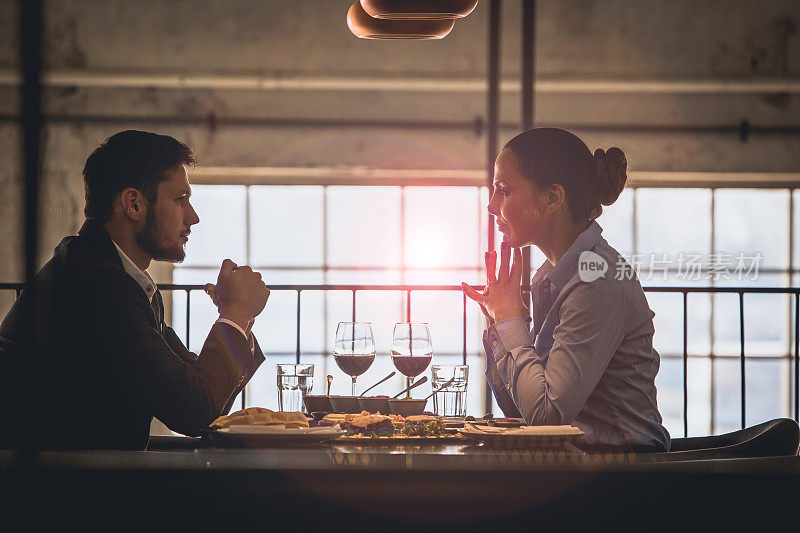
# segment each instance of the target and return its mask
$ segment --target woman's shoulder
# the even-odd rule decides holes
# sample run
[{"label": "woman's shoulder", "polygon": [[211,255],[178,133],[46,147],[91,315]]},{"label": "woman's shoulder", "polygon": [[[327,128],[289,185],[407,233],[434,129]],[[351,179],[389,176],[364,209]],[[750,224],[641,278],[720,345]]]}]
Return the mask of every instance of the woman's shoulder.
[{"label": "woman's shoulder", "polygon": [[558,296],[562,298],[560,306],[562,312],[586,312],[618,316],[627,323],[640,324],[644,321],[651,322],[654,315],[648,304],[646,296],[638,278],[636,271],[624,257],[608,244],[603,241],[590,250],[582,253],[577,271]]},{"label": "woman's shoulder", "polygon": [[569,300],[573,301],[580,300],[579,305],[604,305],[616,302],[629,305],[634,301],[636,307],[640,307],[642,303],[646,304],[646,299],[635,268],[629,262],[626,258],[602,239],[598,244],[580,254],[576,271],[572,277],[563,288],[560,295],[565,303]]},{"label": "woman's shoulder", "polygon": [[604,240],[603,240],[589,250],[583,251],[579,257],[576,271],[571,281],[576,284],[585,284],[600,281],[599,285],[609,290],[625,291],[629,290],[631,285],[640,286],[636,271],[626,258]]}]

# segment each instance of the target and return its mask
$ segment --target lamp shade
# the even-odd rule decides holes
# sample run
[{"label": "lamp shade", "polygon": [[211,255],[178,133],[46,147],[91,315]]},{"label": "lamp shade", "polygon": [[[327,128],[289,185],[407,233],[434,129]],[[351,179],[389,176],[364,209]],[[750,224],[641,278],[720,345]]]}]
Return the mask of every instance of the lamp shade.
[{"label": "lamp shade", "polygon": [[359,0],[363,8],[371,17],[382,19],[425,20],[455,19],[465,17],[473,11],[477,4],[478,0]]},{"label": "lamp shade", "polygon": [[454,19],[424,20],[399,20],[377,19],[369,16],[357,0],[349,9],[347,15],[347,24],[351,32],[359,38],[374,39],[440,39],[448,35],[454,26]]}]

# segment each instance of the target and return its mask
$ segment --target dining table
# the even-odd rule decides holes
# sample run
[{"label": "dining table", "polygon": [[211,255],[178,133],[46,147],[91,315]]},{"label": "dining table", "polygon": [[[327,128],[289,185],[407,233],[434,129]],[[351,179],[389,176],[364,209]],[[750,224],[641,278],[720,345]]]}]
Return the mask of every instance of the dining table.
[{"label": "dining table", "polygon": [[762,519],[794,515],[797,485],[800,480],[800,458],[796,456],[747,458],[739,457],[694,459],[671,453],[586,453],[574,447],[502,448],[463,442],[350,443],[337,440],[320,444],[265,447],[226,446],[204,438],[153,436],[146,451],[104,450],[0,450],[0,498],[7,513],[20,514],[31,524],[54,525],[70,518],[101,527],[118,523],[137,527],[155,523],[171,527],[232,530],[235,524],[255,525],[261,530],[323,531],[327,528],[378,531],[433,530],[472,531],[529,530],[594,531],[634,529],[644,531],[739,526]]}]

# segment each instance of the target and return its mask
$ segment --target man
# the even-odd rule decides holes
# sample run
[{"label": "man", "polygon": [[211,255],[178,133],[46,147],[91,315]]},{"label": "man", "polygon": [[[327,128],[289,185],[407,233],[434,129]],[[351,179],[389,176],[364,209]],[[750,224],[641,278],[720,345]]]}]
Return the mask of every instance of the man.
[{"label": "man", "polygon": [[[191,227],[200,221],[191,205],[187,169],[195,160],[190,148],[171,137],[138,131],[124,131],[111,137],[90,155],[83,170],[87,219],[77,235],[64,238],[36,277],[33,292],[25,290],[0,325],[0,386],[7,397],[0,405],[5,423],[0,425],[0,442],[13,443],[15,426],[7,421],[26,417],[38,420],[36,442],[43,447],[144,449],[148,443],[150,423],[155,416],[176,432],[197,436],[217,417],[228,412],[235,398],[265,358],[249,328],[266,303],[269,293],[257,272],[226,259],[222,264],[216,285],[206,286],[220,312],[198,356],[188,351],[171,328],[163,323],[163,299],[147,270],[152,260],[182,262]],[[32,336],[24,333],[25,316],[30,310],[34,317]],[[34,413],[25,405],[32,399],[42,408]]]}]

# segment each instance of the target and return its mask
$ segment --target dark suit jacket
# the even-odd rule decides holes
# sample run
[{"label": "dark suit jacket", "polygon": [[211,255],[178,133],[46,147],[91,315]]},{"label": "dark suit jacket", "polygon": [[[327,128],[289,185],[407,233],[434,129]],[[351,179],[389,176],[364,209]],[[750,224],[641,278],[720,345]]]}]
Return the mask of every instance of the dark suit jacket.
[{"label": "dark suit jacket", "polygon": [[[25,290],[0,325],[0,413],[5,423],[0,424],[0,442],[15,443],[13,420],[35,420],[38,444],[45,447],[145,449],[153,416],[158,418],[170,428],[186,435],[199,435],[215,418],[228,412],[236,396],[264,359],[257,343],[254,356],[245,337],[231,325],[217,322],[212,328],[199,355],[189,352],[171,328],[159,323],[141,286],[124,271],[118,252],[105,229],[88,219],[77,236],[63,238],[50,260],[36,276],[33,295]],[[33,336],[23,334],[23,317],[28,309],[35,315]]]}]

